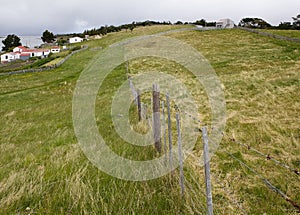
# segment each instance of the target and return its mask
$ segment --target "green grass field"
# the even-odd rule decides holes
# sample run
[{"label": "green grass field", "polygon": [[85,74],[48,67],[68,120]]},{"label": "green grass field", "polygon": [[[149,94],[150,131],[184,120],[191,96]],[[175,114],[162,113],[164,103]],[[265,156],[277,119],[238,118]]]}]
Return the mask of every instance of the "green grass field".
[{"label": "green grass field", "polygon": [[[117,179],[102,172],[92,165],[81,150],[75,137],[72,120],[72,100],[76,82],[80,74],[93,58],[97,54],[109,45],[130,37],[153,34],[174,29],[182,26],[152,26],[135,29],[132,33],[124,31],[110,34],[99,40],[86,42],[90,48],[74,55],[60,67],[50,71],[9,76],[0,76],[0,150],[0,214],[205,214],[205,196],[204,171],[193,157],[186,160],[184,168],[186,180],[186,197],[181,199],[177,169],[173,178],[169,175],[154,180],[142,182],[134,182]],[[166,36],[181,40],[195,48],[209,60],[224,86],[227,109],[227,117],[226,134],[265,153],[294,168],[300,169],[300,131],[299,127],[300,97],[300,44],[281,41],[235,29],[218,31],[188,31],[171,33]],[[295,208],[280,196],[271,190],[254,174],[227,155],[225,150],[230,152],[254,169],[300,205],[300,180],[299,176],[267,160],[225,138],[211,161],[213,196],[215,214],[297,214]],[[110,115],[111,111],[110,103],[116,90],[127,78],[125,66],[121,65],[107,76],[98,93],[96,104],[96,117],[99,131],[115,152],[125,157],[138,159],[153,158],[156,154],[153,147],[142,148],[130,145],[120,138],[114,130]],[[149,58],[131,60],[128,67],[133,75],[145,71],[162,71],[175,76],[188,86],[199,106],[199,113],[209,125],[210,115],[207,97],[201,86],[196,84],[190,72],[174,63],[163,59]],[[194,150],[195,156],[201,153],[201,137],[200,135]],[[132,122],[138,131],[142,126],[136,124],[136,116],[132,114]]]}]

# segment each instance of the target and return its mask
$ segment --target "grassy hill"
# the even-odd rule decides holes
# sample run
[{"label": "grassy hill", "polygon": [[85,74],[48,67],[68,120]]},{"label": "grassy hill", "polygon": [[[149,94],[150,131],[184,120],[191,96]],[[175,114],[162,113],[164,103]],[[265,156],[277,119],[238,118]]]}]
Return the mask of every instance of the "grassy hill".
[{"label": "grassy hill", "polygon": [[[134,182],[117,179],[102,172],[92,165],[81,150],[75,137],[72,120],[72,99],[75,86],[80,74],[93,58],[108,46],[121,40],[135,36],[153,34],[182,27],[158,26],[133,29],[133,33],[124,31],[110,34],[101,39],[87,42],[89,49],[74,55],[60,67],[50,71],[9,76],[0,76],[0,168],[0,214],[194,214],[205,214],[205,189],[203,168],[197,165],[197,160],[192,158],[186,160],[184,168],[186,180],[186,196],[182,200],[180,193],[178,169],[173,177],[169,175],[154,180],[142,182]],[[300,131],[299,127],[300,97],[300,44],[280,41],[235,29],[218,31],[194,31],[175,32],[165,35],[183,41],[195,48],[207,58],[215,70],[224,87],[227,109],[227,118],[226,133],[217,152],[211,160],[213,195],[215,214],[296,214],[296,210],[292,205],[266,186],[259,177],[226,153],[231,153],[256,171],[300,205],[300,176],[287,170],[233,142],[227,137],[234,138],[296,169],[300,170]],[[116,90],[127,78],[125,65],[119,65],[105,80],[99,90],[96,102],[96,115],[99,131],[115,152],[125,157],[137,159],[153,158],[157,156],[152,146],[143,148],[127,144],[114,130],[110,115],[111,111],[110,103]],[[163,71],[181,80],[189,87],[199,107],[199,112],[208,125],[211,115],[206,94],[201,86],[196,84],[191,73],[173,62],[156,58],[142,58],[129,61],[129,70],[132,75],[146,71]],[[195,155],[201,153],[201,134],[194,149]],[[136,118],[132,115],[133,126],[140,127],[136,122]]]}]

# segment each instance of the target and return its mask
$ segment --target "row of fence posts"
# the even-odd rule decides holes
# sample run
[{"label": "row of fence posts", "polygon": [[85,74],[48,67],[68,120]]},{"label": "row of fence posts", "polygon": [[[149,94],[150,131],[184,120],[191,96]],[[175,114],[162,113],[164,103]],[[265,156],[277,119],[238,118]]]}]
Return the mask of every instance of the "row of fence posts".
[{"label": "row of fence posts", "polygon": [[[154,146],[158,153],[162,153],[161,132],[160,105],[160,92],[159,85],[155,84],[153,86],[152,96],[153,120],[153,130]],[[202,129],[203,151],[205,175],[206,194],[207,212],[208,215],[213,215],[213,206],[210,175],[209,148],[208,143],[209,141],[206,127],[203,127]],[[173,169],[172,142],[172,133],[171,116],[171,112],[170,97],[168,93],[166,95],[167,121],[167,127],[165,120],[165,105],[162,100],[162,113],[163,119],[162,123],[163,131],[163,138],[165,158],[165,164],[167,161],[167,138],[169,145],[169,160],[170,168]],[[182,147],[184,143],[182,143],[180,125],[180,114],[178,110],[176,114],[176,119],[178,150],[180,176],[179,180],[181,189],[181,194],[184,199],[185,193],[183,164],[184,158]],[[135,90],[134,85],[129,77],[129,84],[137,106],[138,112],[138,120],[142,121],[143,116],[142,111],[142,106],[147,112],[147,106],[141,103],[141,94],[140,90]],[[147,113],[143,115],[147,120]],[[172,169],[171,175],[174,175],[174,171]],[[165,128],[168,127],[168,129]]]}]

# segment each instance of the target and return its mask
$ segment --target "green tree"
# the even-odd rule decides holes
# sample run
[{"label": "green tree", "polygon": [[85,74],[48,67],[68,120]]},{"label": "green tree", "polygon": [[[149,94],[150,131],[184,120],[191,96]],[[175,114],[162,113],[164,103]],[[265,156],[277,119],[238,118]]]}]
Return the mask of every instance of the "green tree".
[{"label": "green tree", "polygon": [[183,25],[183,22],[182,21],[178,21],[174,24],[177,25]]},{"label": "green tree", "polygon": [[300,30],[300,14],[295,17],[292,17],[294,21],[293,24],[294,29]]},{"label": "green tree", "polygon": [[281,22],[278,26],[277,28],[279,29],[286,30],[292,29],[293,25],[292,26],[291,22]]},{"label": "green tree", "polygon": [[198,20],[193,24],[198,25],[205,27],[206,25],[206,20],[204,19],[200,19],[202,20]]},{"label": "green tree", "polygon": [[2,47],[2,51],[9,51],[13,49],[15,47],[22,45],[20,41],[20,38],[14,34],[10,35],[9,35],[5,38],[7,39],[2,40],[2,42],[4,45],[4,47]]},{"label": "green tree", "polygon": [[241,27],[254,28],[267,28],[272,27],[271,25],[264,20],[260,18],[244,18],[239,22],[239,26]]},{"label": "green tree", "polygon": [[49,30],[45,30],[43,33],[41,38],[44,43],[46,42],[47,43],[51,43],[55,41],[55,37],[53,33],[48,31]]},{"label": "green tree", "polygon": [[137,23],[133,22],[132,23],[129,28],[130,28],[131,32],[133,31],[136,26],[136,24]]}]

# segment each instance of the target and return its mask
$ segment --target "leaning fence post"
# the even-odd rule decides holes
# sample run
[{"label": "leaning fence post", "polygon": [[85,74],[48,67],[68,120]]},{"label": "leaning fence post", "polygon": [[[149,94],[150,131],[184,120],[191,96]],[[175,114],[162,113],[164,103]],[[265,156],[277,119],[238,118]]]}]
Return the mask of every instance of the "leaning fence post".
[{"label": "leaning fence post", "polygon": [[142,115],[141,104],[140,91],[138,88],[137,93],[137,100],[138,114],[138,120],[141,121],[142,119]]},{"label": "leaning fence post", "polygon": [[132,96],[133,94],[135,104],[137,105],[137,93],[132,82],[131,77],[128,78],[129,82],[130,88],[132,92]]},{"label": "leaning fence post", "polygon": [[161,152],[161,132],[160,115],[160,102],[159,97],[160,93],[159,90],[159,86],[156,84],[154,84],[153,87],[153,122],[154,130],[153,128],[154,134],[155,147],[158,152]]},{"label": "leaning fence post", "polygon": [[176,122],[177,126],[178,140],[178,153],[179,157],[180,173],[180,182],[181,190],[181,194],[184,198],[184,193],[185,189],[184,184],[184,180],[183,165],[183,161],[182,144],[181,140],[180,123],[180,118],[179,113],[176,113]]},{"label": "leaning fence post", "polygon": [[203,143],[204,153],[204,159],[205,175],[206,193],[208,215],[213,215],[213,205],[212,198],[211,185],[210,172],[209,153],[208,138],[207,131],[206,127],[203,127],[202,132]]},{"label": "leaning fence post", "polygon": [[[168,131],[169,147],[169,154],[170,166],[171,170],[173,168],[172,155],[172,132],[171,123],[170,102],[169,94],[167,92],[166,97],[167,108],[168,120]],[[174,174],[173,170],[172,173],[173,174]]]},{"label": "leaning fence post", "polygon": [[166,135],[166,129],[165,114],[165,108],[163,100],[162,103],[162,112],[163,122],[162,120],[163,124],[163,128],[164,142],[164,147],[165,161],[165,165],[167,162],[167,150]]}]

